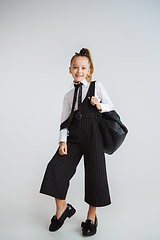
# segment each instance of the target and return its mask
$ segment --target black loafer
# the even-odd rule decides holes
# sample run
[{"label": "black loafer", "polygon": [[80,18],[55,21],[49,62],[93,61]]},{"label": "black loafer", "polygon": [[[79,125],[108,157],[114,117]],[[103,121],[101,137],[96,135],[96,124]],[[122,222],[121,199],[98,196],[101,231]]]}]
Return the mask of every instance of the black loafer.
[{"label": "black loafer", "polygon": [[82,231],[83,236],[91,236],[95,234],[96,234],[97,230],[98,222],[97,216],[95,216],[95,223],[92,222],[94,221],[87,219],[84,223],[83,221],[81,225]]},{"label": "black loafer", "polygon": [[49,227],[49,231],[56,231],[60,228],[61,228],[64,223],[65,220],[68,216],[68,218],[72,217],[75,213],[76,211],[73,207],[72,205],[68,204],[67,203],[67,207],[59,219],[57,219],[56,215],[53,216],[51,220],[51,223]]},{"label": "black loafer", "polygon": [[93,223],[93,221],[88,219],[84,222],[82,222],[81,227],[82,228],[82,232],[83,236],[91,236],[95,234],[96,234],[98,224],[98,220],[96,216],[95,217],[95,223]]}]

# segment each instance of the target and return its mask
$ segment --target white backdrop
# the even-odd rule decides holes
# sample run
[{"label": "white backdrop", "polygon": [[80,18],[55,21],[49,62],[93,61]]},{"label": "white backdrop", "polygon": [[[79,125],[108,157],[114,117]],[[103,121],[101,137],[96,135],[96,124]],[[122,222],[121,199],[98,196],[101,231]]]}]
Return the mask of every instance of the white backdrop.
[{"label": "white backdrop", "polygon": [[[112,201],[112,206],[98,210],[100,217],[108,222],[101,221],[101,225],[109,226],[106,233],[101,227],[99,231],[102,238],[115,239],[152,239],[157,240],[160,236],[158,211],[160,198],[159,189],[160,178],[159,173],[159,122],[160,118],[159,109],[159,85],[160,76],[159,72],[160,60],[160,1],[152,0],[119,0],[84,0],[78,1],[32,0],[0,0],[0,105],[1,109],[0,140],[1,149],[0,154],[1,161],[0,176],[1,195],[0,234],[4,240],[21,238],[40,239],[48,239],[52,238],[44,227],[44,221],[47,226],[50,217],[55,210],[53,199],[42,195],[38,193],[46,165],[56,150],[58,145],[59,128],[63,97],[70,87],[72,82],[72,78],[68,71],[70,58],[83,47],[89,48],[92,54],[95,67],[93,78],[99,81],[103,84],[123,122],[129,128],[129,133],[122,147],[112,156],[107,157],[107,165]],[[80,201],[78,214],[83,213],[81,221],[85,219],[86,206],[83,202],[83,160],[79,166],[68,194],[69,201],[74,205]],[[54,235],[64,240],[66,235]],[[80,236],[76,234],[73,238]],[[117,228],[117,235],[114,233]],[[7,230],[11,228],[11,233]]]}]

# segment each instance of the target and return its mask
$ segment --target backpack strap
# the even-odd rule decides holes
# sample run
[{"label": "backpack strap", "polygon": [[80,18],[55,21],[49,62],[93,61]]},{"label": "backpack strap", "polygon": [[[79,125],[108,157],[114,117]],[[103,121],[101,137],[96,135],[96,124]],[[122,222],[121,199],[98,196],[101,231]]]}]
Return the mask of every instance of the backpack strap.
[{"label": "backpack strap", "polygon": [[95,95],[95,82],[97,81],[93,81],[90,83],[89,90],[87,96],[88,97],[96,96]]},{"label": "backpack strap", "polygon": [[[95,96],[95,82],[97,81],[94,81],[90,83],[90,89],[88,95],[90,97]],[[93,110],[95,114],[95,115],[97,118],[101,117],[101,113],[99,111],[96,106],[93,106]]]}]

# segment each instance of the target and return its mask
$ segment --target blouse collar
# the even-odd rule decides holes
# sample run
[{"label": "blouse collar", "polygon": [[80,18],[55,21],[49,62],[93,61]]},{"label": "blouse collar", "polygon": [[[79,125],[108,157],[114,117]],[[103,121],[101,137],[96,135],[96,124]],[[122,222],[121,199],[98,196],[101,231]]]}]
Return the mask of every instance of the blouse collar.
[{"label": "blouse collar", "polygon": [[[87,80],[85,79],[84,79],[80,82],[84,85],[87,86],[88,84]],[[74,83],[74,82],[73,80],[73,84],[80,84],[78,83]]]}]

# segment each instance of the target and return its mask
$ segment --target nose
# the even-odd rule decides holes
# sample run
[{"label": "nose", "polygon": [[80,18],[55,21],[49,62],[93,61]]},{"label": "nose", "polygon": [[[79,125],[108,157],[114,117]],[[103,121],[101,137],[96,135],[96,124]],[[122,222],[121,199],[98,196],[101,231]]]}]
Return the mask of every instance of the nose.
[{"label": "nose", "polygon": [[81,68],[78,68],[78,73],[82,72],[81,71]]}]

